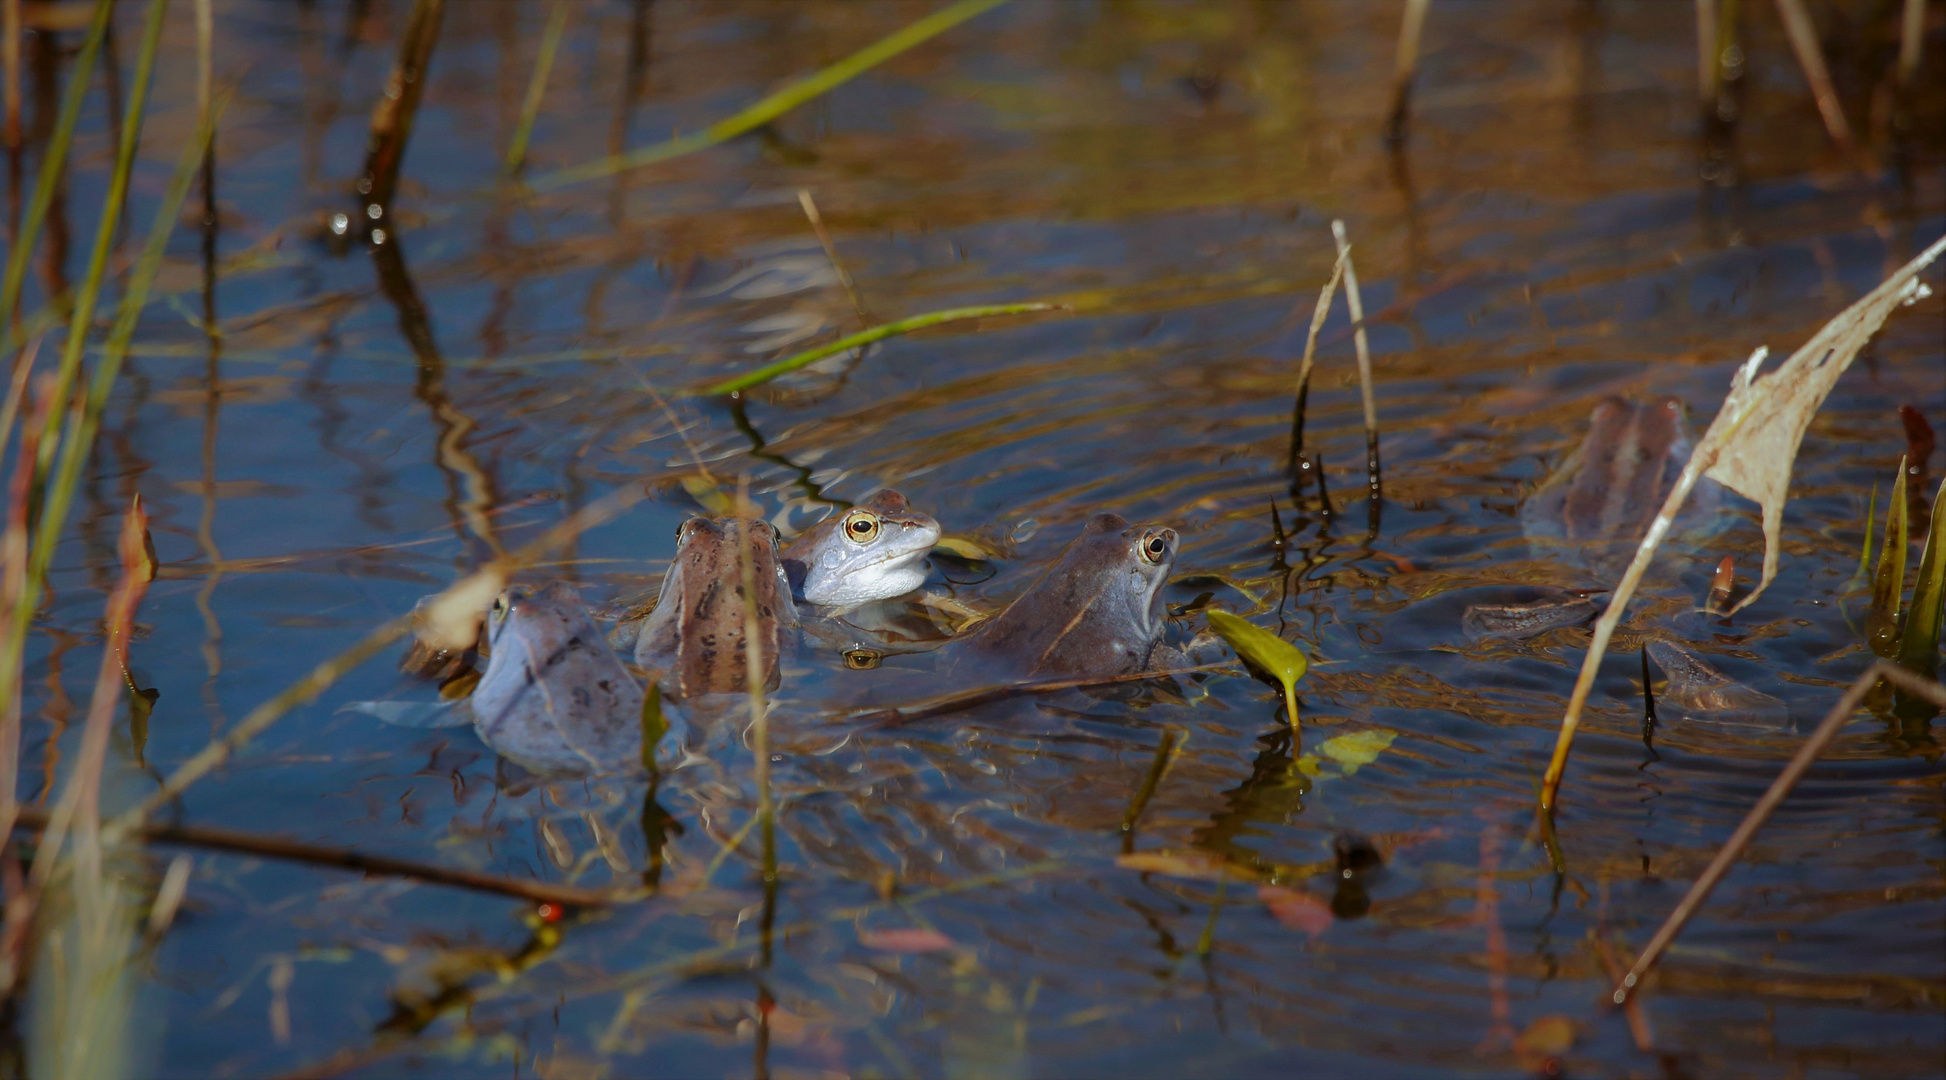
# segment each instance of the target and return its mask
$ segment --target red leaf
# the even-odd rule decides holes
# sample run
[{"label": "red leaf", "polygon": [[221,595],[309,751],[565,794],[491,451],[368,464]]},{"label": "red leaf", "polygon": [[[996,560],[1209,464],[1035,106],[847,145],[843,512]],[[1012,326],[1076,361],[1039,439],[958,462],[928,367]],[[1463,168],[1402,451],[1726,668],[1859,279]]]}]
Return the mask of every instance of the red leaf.
[{"label": "red leaf", "polygon": [[858,933],[860,943],[868,949],[897,953],[922,953],[949,950],[956,947],[953,941],[937,931],[923,928],[910,928],[878,931],[860,929]]},{"label": "red leaf", "polygon": [[1314,940],[1330,927],[1335,917],[1327,903],[1304,892],[1276,885],[1261,885],[1258,890],[1258,897],[1277,921],[1288,928],[1305,932]]}]

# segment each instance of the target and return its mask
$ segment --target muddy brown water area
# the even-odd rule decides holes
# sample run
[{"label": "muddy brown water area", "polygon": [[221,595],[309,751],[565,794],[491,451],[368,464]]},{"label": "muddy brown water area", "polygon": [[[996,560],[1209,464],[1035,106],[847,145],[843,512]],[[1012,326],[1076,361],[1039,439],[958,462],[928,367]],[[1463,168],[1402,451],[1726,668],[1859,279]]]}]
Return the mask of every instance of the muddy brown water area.
[{"label": "muddy brown water area", "polygon": [[[745,138],[655,167],[531,194],[494,186],[548,10],[542,4],[450,4],[400,183],[391,256],[322,238],[321,222],[344,210],[408,4],[217,4],[218,76],[240,88],[218,138],[214,308],[205,309],[198,215],[187,212],[113,404],[28,655],[23,790],[40,799],[74,753],[113,565],[114,514],[137,491],[150,506],[161,575],[141,612],[133,675],[160,693],[142,745],[118,727],[107,800],[129,805],[225,726],[420,597],[621,485],[649,476],[657,493],[530,576],[571,578],[599,606],[653,592],[702,461],[789,529],[886,483],[999,555],[983,568],[937,561],[927,588],[980,608],[1010,600],[1099,509],[1181,531],[1171,604],[1216,603],[1311,651],[1300,761],[1271,688],[1229,672],[1154,691],[1016,701],[891,729],[834,723],[827,706],[856,690],[917,685],[903,659],[861,673],[814,649],[794,661],[774,729],[779,881],[767,900],[753,831],[705,878],[757,805],[747,749],[641,784],[510,786],[470,730],[402,730],[339,709],[349,701],[426,692],[374,661],[287,717],[180,802],[180,818],[515,877],[601,886],[655,880],[658,895],[536,931],[530,905],[492,895],[199,851],[184,914],[140,974],[135,1042],[145,1075],[690,1076],[1519,1075],[1512,1037],[1548,1015],[1577,1023],[1565,1071],[1587,1076],[1935,1076],[1946,1051],[1946,846],[1937,726],[1858,715],[1678,942],[1643,995],[1653,1052],[1607,1011],[1603,945],[1626,964],[1869,655],[1855,573],[1867,498],[1905,451],[1900,405],[1946,421],[1941,298],[1898,310],[1810,426],[1785,519],[1783,576],[1733,620],[1692,616],[1723,554],[1750,580],[1763,551],[1754,505],[1732,499],[1726,528],[1670,557],[1623,630],[1668,632],[1790,709],[1781,730],[1670,720],[1644,746],[1636,652],[1613,650],[1566,778],[1558,873],[1531,830],[1534,793],[1587,637],[1571,627],[1522,643],[1469,644],[1459,632],[1460,591],[1508,584],[1606,585],[1525,545],[1516,508],[1572,447],[1604,394],[1679,396],[1699,432],[1753,346],[1782,355],[1946,228],[1941,22],[1934,8],[1911,132],[1895,141],[1884,126],[1893,23],[1816,3],[1841,96],[1880,165],[1863,172],[1829,143],[1770,5],[1751,7],[1741,118],[1716,144],[1697,138],[1693,9],[1679,2],[1433,5],[1409,140],[1395,153],[1381,137],[1398,11],[1364,3],[1017,3],[976,18]],[[701,127],[925,14],[918,4],[687,4],[576,5],[535,131],[530,176]],[[810,188],[874,319],[974,303],[1053,299],[1070,314],[943,327],[782,379],[742,404],[655,398],[863,326],[798,205]],[[1385,475],[1378,514],[1366,500],[1361,409],[1343,300],[1325,325],[1306,427],[1335,514],[1285,473],[1302,326],[1332,265],[1331,219],[1347,223],[1369,320]],[[130,220],[145,223],[194,120],[193,29],[182,4],[170,24]],[[63,213],[97,205],[113,144],[98,94],[85,114]],[[1340,832],[1368,835],[1388,854],[1383,872],[1345,884],[1331,863]],[[1182,745],[1131,832],[1122,823],[1167,732]],[[1395,733],[1370,760],[1320,753],[1330,738]],[[1126,851],[1179,857],[1170,874],[1116,864]],[[64,72],[78,34],[28,56]],[[126,64],[139,13],[117,19]],[[29,119],[54,105],[29,79]]]}]

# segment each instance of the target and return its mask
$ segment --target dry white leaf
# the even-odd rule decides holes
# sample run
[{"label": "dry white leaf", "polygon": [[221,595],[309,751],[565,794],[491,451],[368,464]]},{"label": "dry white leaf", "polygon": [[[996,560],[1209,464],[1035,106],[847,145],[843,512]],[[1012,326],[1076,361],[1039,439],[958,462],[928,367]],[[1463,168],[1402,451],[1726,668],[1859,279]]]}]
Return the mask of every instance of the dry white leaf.
[{"label": "dry white leaf", "polygon": [[1774,372],[1754,380],[1758,357],[1738,371],[1723,407],[1695,451],[1708,465],[1704,475],[1761,504],[1766,548],[1761,577],[1756,587],[1731,610],[1740,610],[1756,599],[1777,575],[1781,521],[1795,457],[1809,423],[1838,380],[1894,308],[1924,290],[1916,274],[1946,250],[1946,238],[1942,238],[1867,295],[1830,321]]}]

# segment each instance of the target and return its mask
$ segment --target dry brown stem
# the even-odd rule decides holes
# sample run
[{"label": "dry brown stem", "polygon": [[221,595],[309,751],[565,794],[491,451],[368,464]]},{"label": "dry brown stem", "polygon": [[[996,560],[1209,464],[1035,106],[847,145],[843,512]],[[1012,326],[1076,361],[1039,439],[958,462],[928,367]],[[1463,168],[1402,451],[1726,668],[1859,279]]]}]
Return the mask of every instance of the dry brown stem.
[{"label": "dry brown stem", "polygon": [[1881,680],[1946,708],[1946,687],[1883,660],[1877,660],[1854,681],[1775,780],[1640,953],[1629,971],[1619,980],[1610,998],[1617,1005],[1627,1004],[1632,993],[1743,852],[1765,822]]}]

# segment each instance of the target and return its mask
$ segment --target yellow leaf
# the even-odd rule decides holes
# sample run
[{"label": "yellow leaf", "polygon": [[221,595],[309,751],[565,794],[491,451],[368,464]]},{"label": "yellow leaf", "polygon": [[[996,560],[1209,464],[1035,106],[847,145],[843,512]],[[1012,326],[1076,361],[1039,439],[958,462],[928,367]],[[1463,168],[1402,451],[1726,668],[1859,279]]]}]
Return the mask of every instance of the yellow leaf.
[{"label": "yellow leaf", "polygon": [[998,553],[993,549],[970,537],[960,535],[948,534],[942,536],[935,542],[934,550],[949,556],[968,561],[992,561],[998,557]]},{"label": "yellow leaf", "polygon": [[1304,655],[1297,647],[1237,616],[1221,610],[1210,609],[1205,612],[1209,626],[1225,639],[1248,665],[1279,682],[1284,690],[1287,709],[1294,733],[1299,729],[1299,715],[1295,699],[1295,685],[1307,671],[1308,663]]}]

